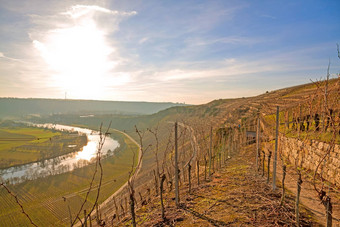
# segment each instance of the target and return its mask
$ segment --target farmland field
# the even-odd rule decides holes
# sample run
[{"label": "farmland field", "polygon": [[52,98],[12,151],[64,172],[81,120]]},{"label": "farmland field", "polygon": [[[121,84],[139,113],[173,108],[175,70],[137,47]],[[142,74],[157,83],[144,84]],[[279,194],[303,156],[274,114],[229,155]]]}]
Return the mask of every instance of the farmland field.
[{"label": "farmland field", "polygon": [[[67,132],[63,132],[47,129],[23,126],[7,127],[0,127],[0,168],[5,168],[17,165],[38,161],[57,156],[78,150],[86,144],[87,140],[85,135],[80,136],[77,134],[71,134]],[[71,147],[67,146],[69,145],[74,145]]]},{"label": "farmland field", "polygon": [[[66,226],[70,224],[69,213],[68,209],[71,210],[72,217],[74,217],[85,197],[89,187],[91,178],[96,165],[92,164],[83,168],[77,169],[71,172],[39,179],[9,186],[10,190],[14,192],[22,203],[26,211],[37,225],[42,226],[49,226],[53,225],[62,226]],[[111,131],[114,138],[120,143],[120,147],[115,151],[115,155],[107,158],[102,161],[103,169],[103,180],[99,200],[99,204],[112,194],[122,185],[127,181],[128,173],[130,170],[134,152],[138,153],[138,148],[135,144],[122,134],[115,131]],[[15,202],[13,198],[2,188],[0,191],[0,202],[2,205],[0,208],[0,226],[29,226],[28,220],[21,212],[20,208]],[[93,204],[96,193],[96,184],[95,182],[93,189],[89,195],[88,201],[85,206],[86,210]],[[94,181],[98,182],[99,176],[98,174]]]}]

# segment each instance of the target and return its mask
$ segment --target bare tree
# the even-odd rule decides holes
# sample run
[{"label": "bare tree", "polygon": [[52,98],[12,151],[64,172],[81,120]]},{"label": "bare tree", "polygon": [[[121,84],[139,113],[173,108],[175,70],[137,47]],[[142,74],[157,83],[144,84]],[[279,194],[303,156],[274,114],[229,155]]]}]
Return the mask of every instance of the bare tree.
[{"label": "bare tree", "polygon": [[111,121],[107,129],[103,135],[102,130],[102,124],[101,124],[99,133],[100,137],[100,138],[96,155],[95,171],[94,172],[91,179],[90,186],[87,192],[84,200],[79,209],[79,210],[76,215],[72,222],[71,226],[73,226],[76,222],[76,221],[80,219],[79,216],[88,200],[88,197],[93,187],[94,181],[99,169],[99,184],[98,182],[96,197],[92,207],[90,208],[90,212],[87,213],[84,217],[84,221],[85,223],[87,219],[91,217],[91,215],[95,208],[98,203],[102,181],[103,175],[103,168],[101,162],[101,152],[106,139],[106,137],[110,135],[109,130],[111,126]]},{"label": "bare tree", "polygon": [[151,145],[148,145],[145,149],[143,143],[144,132],[139,131],[137,127],[135,125],[135,129],[137,134],[139,138],[140,146],[139,155],[139,159],[137,164],[135,167],[135,162],[136,154],[133,150],[133,157],[131,169],[129,173],[128,182],[128,186],[129,200],[131,216],[132,220],[132,224],[134,227],[136,226],[135,207],[135,200],[136,202],[135,195],[135,190],[134,185],[137,174],[136,174],[138,171],[141,165],[142,161],[141,161],[145,152],[149,149]]},{"label": "bare tree", "polygon": [[162,219],[164,222],[166,218],[165,215],[165,211],[163,197],[164,186],[164,182],[166,179],[166,175],[165,173],[167,160],[167,156],[170,150],[172,150],[172,139],[171,141],[172,135],[172,131],[170,130],[167,144],[163,152],[163,156],[161,168],[160,167],[159,156],[158,158],[159,152],[159,146],[158,129],[158,125],[154,130],[150,129],[147,130],[152,134],[153,134],[156,144],[155,148],[153,150],[155,158],[156,164],[156,171],[155,176],[157,176],[157,180],[155,180],[156,188],[157,192],[159,188],[160,199],[161,207]]},{"label": "bare tree", "polygon": [[[327,75],[325,83],[324,91],[322,91],[321,84],[319,81],[314,83],[317,87],[319,91],[323,92],[323,101],[322,112],[324,112],[327,119],[328,123],[331,127],[331,133],[332,131],[331,137],[328,148],[319,162],[316,167],[313,178],[314,189],[318,194],[320,201],[324,205],[326,213],[326,217],[327,227],[332,226],[332,207],[330,195],[328,195],[324,189],[324,179],[322,175],[324,171],[321,171],[321,186],[319,189],[316,182],[316,177],[318,173],[320,168],[324,165],[326,160],[334,149],[336,143],[337,131],[339,127],[339,121],[337,125],[334,115],[333,117],[332,105],[329,104],[329,99],[328,97],[330,92],[329,87],[329,64],[327,70]],[[339,82],[335,84],[335,88],[334,86],[333,91],[335,94],[339,94],[340,90]],[[339,96],[336,96],[335,103],[333,103],[334,107],[339,105]],[[337,80],[340,81],[340,76]]]},{"label": "bare tree", "polygon": [[23,205],[20,202],[17,196],[18,195],[15,195],[2,181],[0,184],[1,187],[5,188],[8,193],[13,197],[18,205],[19,206],[20,206],[22,212],[27,218],[33,226],[37,226],[33,221],[29,215],[28,215],[24,209]]}]

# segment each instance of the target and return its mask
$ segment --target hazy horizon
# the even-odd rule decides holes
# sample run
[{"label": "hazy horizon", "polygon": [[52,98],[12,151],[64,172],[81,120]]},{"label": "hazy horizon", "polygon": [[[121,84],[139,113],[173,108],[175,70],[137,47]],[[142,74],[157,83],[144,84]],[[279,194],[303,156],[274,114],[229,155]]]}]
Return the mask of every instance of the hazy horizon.
[{"label": "hazy horizon", "polygon": [[[50,100],[48,99],[55,100],[63,100],[68,101],[66,100],[73,101],[71,100],[78,101],[93,101],[114,102],[144,102],[149,103],[147,102],[154,103],[168,103],[192,105],[197,105],[206,104],[215,100],[224,99],[233,99],[246,98],[255,97],[265,93],[287,88],[306,84],[312,83],[310,79],[304,83],[296,84],[294,84],[288,87],[288,86],[279,87],[273,90],[268,90],[261,93],[248,96],[227,97],[221,98],[217,98],[210,100],[205,101],[207,102],[193,104],[191,103],[182,102],[174,101],[157,101],[137,100],[124,100],[104,99],[98,99],[78,98],[70,98],[66,96],[58,98],[58,97],[52,98],[54,97],[22,97],[16,96],[18,97],[12,97],[0,96],[0,99],[12,99],[10,98],[17,99],[43,99]],[[314,80],[317,81],[318,79]],[[334,78],[329,78],[332,79]]]},{"label": "hazy horizon", "polygon": [[[131,100],[119,100],[101,99],[93,99],[69,98],[59,98],[41,97],[8,97],[2,96],[0,99],[36,99],[49,100],[53,100],[72,101],[97,101],[102,102],[100,101],[107,102],[137,102],[156,103],[174,103],[183,104],[194,105],[196,104],[192,104],[177,102],[166,101],[162,102],[152,101],[139,100],[141,101]],[[212,99],[211,101],[213,101]]]},{"label": "hazy horizon", "polygon": [[175,103],[202,104],[217,99],[236,98],[254,96],[274,90],[306,83],[316,79],[325,78],[329,61],[331,77],[336,77],[340,70],[336,44],[340,42],[340,23],[338,15],[340,3],[336,1],[231,1],[110,1],[106,0],[92,1],[71,1],[16,0],[0,2],[0,97],[65,99],[65,93],[67,99],[117,101],[171,102]]}]

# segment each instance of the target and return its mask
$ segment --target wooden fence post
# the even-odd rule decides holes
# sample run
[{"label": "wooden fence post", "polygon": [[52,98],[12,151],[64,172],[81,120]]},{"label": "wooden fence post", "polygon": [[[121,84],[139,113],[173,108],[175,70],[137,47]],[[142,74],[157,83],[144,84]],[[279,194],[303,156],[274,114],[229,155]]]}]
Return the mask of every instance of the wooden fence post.
[{"label": "wooden fence post", "polygon": [[161,204],[162,218],[164,222],[165,219],[165,211],[163,199],[163,190],[164,182],[166,179],[166,175],[164,174],[163,173],[160,181],[160,196]]},{"label": "wooden fence post", "polygon": [[300,170],[298,170],[298,174],[297,187],[297,192],[296,199],[295,210],[296,220],[297,226],[301,226],[298,224],[300,224],[299,215],[299,204],[301,188],[301,184],[303,183],[301,176],[301,174]]},{"label": "wooden fence post", "polygon": [[285,184],[286,170],[286,166],[287,165],[283,164],[282,169],[283,169],[282,182],[282,195],[280,205],[282,206],[284,202],[285,198]]},{"label": "wooden fence post", "polygon": [[158,178],[156,174],[156,172],[157,171],[153,170],[154,177],[155,191],[157,197],[159,193],[158,192],[158,186],[159,188],[158,183]]},{"label": "wooden fence post", "polygon": [[331,199],[328,195],[326,198],[327,205],[326,208],[326,218],[327,222],[326,225],[327,227],[331,227],[332,225],[332,208]]},{"label": "wooden fence post", "polygon": [[178,166],[178,124],[176,120],[175,125],[175,198],[176,206],[179,207],[179,178],[178,173],[179,175]]},{"label": "wooden fence post", "polygon": [[212,127],[211,125],[210,134],[210,142],[209,157],[209,170],[208,175],[210,181],[211,173],[211,168],[212,154]]},{"label": "wooden fence post", "polygon": [[196,167],[197,175],[197,185],[201,184],[200,183],[199,174],[199,159],[197,159],[196,161],[197,169]]},{"label": "wooden fence post", "polygon": [[272,152],[270,149],[269,152],[267,162],[267,183],[269,183],[270,175],[270,164],[272,153]]},{"label": "wooden fence post", "polygon": [[116,201],[115,197],[113,197],[114,204],[115,206],[116,214],[118,221],[120,220],[118,207]]},{"label": "wooden fence post", "polygon": [[131,218],[132,220],[131,219],[132,225],[134,227],[136,227],[136,222],[135,207],[135,199],[133,194],[134,194],[132,191],[130,194],[129,192],[129,196],[130,202],[129,200],[130,206]]},{"label": "wooden fence post", "polygon": [[84,209],[84,226],[87,227],[87,216],[86,209]]},{"label": "wooden fence post", "polygon": [[226,132],[223,132],[222,139],[222,143],[223,141],[222,146],[223,157],[222,161],[223,159],[223,164],[225,164],[227,158],[226,155],[226,149],[225,145],[226,147],[225,141],[226,143],[226,135],[224,133]]},{"label": "wooden fence post", "polygon": [[276,134],[275,145],[274,158],[273,162],[274,160],[273,167],[273,190],[277,189],[276,188],[276,175],[277,159],[278,142],[279,123],[279,106],[277,106],[276,121]]},{"label": "wooden fence post", "polygon": [[265,165],[265,153],[266,152],[262,151],[263,156],[262,167],[262,177],[264,177],[264,175],[265,169],[264,171]]},{"label": "wooden fence post", "polygon": [[259,151],[260,153],[259,149],[259,145],[260,129],[260,119],[258,116],[257,123],[257,129],[256,133],[257,131],[256,140],[256,172],[258,171],[259,167],[258,163]]},{"label": "wooden fence post", "polygon": [[189,195],[191,192],[191,165],[189,162],[188,167],[188,176],[189,190]]}]

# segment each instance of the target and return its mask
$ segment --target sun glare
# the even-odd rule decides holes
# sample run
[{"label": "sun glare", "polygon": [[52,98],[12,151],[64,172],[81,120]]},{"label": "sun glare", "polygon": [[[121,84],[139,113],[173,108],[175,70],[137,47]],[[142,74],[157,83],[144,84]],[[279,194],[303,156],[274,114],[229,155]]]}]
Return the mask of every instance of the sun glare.
[{"label": "sun glare", "polygon": [[83,150],[79,152],[76,156],[77,160],[81,160],[79,159],[90,161],[93,157],[94,159],[96,154],[97,148],[97,143],[92,141],[87,144],[87,145],[83,147]]},{"label": "sun glare", "polygon": [[98,29],[94,21],[88,20],[84,23],[81,23],[69,28],[51,30],[48,34],[45,41],[41,42],[34,40],[34,45],[39,51],[41,55],[55,73],[53,76],[53,86],[58,87],[68,93],[72,94],[72,98],[100,98],[103,91],[105,77],[111,69],[115,66],[115,62],[109,60],[109,55],[114,51],[110,46],[106,44],[104,32]]}]

